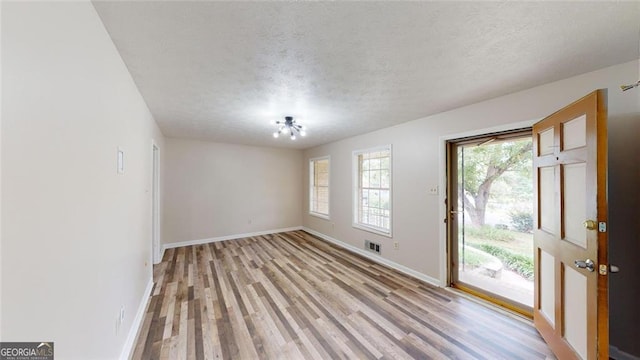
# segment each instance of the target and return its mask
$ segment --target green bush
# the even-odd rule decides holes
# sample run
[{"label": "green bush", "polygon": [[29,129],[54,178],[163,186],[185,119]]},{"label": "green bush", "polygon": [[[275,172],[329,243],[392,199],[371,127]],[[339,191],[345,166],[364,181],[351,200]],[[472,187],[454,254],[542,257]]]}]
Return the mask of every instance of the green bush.
[{"label": "green bush", "polygon": [[532,257],[528,257],[524,255],[518,254],[506,249],[501,248],[497,246],[486,244],[468,244],[468,246],[473,246],[494,256],[501,260],[506,268],[519,274],[529,280],[533,280],[534,276],[534,265]]},{"label": "green bush", "polygon": [[488,225],[486,225],[479,227],[465,227],[465,235],[476,238],[489,240],[504,241],[511,241],[515,239],[513,234],[507,230],[495,228]]},{"label": "green bush", "polygon": [[530,212],[522,211],[514,211],[509,214],[513,226],[517,231],[525,233],[529,233],[533,231],[533,216]]}]

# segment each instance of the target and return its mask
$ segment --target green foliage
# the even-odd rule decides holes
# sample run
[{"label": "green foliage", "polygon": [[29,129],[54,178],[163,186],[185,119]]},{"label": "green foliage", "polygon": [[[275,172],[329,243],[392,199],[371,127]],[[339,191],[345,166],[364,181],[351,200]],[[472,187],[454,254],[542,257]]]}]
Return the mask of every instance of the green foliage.
[{"label": "green foliage", "polygon": [[465,235],[475,238],[489,240],[501,241],[505,242],[514,240],[515,238],[513,234],[510,231],[493,227],[488,225],[485,225],[480,227],[470,227],[472,226],[465,227]]},{"label": "green foliage", "polygon": [[519,274],[529,280],[533,280],[534,274],[534,267],[533,258],[521,254],[517,254],[509,250],[497,246],[486,244],[469,244],[469,245],[477,248],[500,259],[506,268]]},{"label": "green foliage", "polygon": [[483,264],[485,259],[478,253],[474,252],[465,251],[463,259],[465,265],[473,267],[477,267]]},{"label": "green foliage", "polygon": [[[492,172],[496,170],[510,171],[518,174],[520,178],[524,178],[530,181],[531,176],[532,142],[530,138],[521,140],[507,141],[481,146],[469,146],[464,148],[464,190],[475,198],[481,185],[490,177]],[[530,183],[527,187],[531,188]]]},{"label": "green foliage", "polygon": [[533,216],[531,212],[523,211],[513,211],[509,214],[513,226],[517,231],[525,233],[530,233],[533,229]]},{"label": "green foliage", "polygon": [[497,200],[503,205],[532,201],[531,167],[532,151],[532,141],[530,137],[517,140],[501,140],[480,146],[476,145],[462,146],[458,152],[458,195],[460,203],[469,214],[474,225],[479,226],[484,225],[487,206],[491,202]]},{"label": "green foliage", "polygon": [[489,254],[479,249],[472,247],[468,246],[464,246],[464,264],[468,266],[474,267],[478,267],[484,264],[490,263],[490,262],[498,260]]}]

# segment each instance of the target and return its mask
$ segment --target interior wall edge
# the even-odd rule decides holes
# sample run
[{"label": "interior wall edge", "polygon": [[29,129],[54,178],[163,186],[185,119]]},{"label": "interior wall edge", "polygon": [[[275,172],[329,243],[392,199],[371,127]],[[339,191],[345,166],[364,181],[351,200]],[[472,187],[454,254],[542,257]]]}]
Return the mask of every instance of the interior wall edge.
[{"label": "interior wall edge", "polygon": [[164,255],[164,252],[168,249],[188,246],[205,244],[224,241],[233,240],[250,237],[259,236],[278,233],[301,230],[304,228],[301,226],[297,226],[293,227],[283,228],[247,233],[227,235],[218,237],[200,239],[183,241],[165,244],[162,245],[161,254],[161,259]]},{"label": "interior wall edge", "polygon": [[137,337],[143,323],[145,311],[149,302],[154,283],[153,276],[151,276],[143,293],[137,310],[128,333],[120,356],[120,360],[126,360],[130,358],[134,350]]}]

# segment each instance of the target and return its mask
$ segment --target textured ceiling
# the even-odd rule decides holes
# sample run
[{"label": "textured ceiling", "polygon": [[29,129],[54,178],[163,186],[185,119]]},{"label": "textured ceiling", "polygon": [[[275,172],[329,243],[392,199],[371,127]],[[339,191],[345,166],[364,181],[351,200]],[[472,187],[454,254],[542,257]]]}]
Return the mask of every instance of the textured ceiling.
[{"label": "textured ceiling", "polygon": [[[94,1],[94,5],[165,136],[255,145],[306,148],[419,118],[538,85],[639,58],[640,2],[270,2],[234,2]],[[308,128],[308,137],[292,141],[287,138],[274,139],[271,135],[276,127],[268,123],[290,114]]]}]

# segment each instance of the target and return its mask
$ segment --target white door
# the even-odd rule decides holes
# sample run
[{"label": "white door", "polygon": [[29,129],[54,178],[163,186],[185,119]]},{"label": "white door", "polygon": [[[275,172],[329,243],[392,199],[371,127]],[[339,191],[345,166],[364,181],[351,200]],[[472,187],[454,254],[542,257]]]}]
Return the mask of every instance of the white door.
[{"label": "white door", "polygon": [[607,235],[606,229],[607,217],[606,173],[607,165],[607,133],[606,90],[597,90],[539,122],[533,126],[533,152],[536,225],[534,231],[535,284],[534,291],[534,322],[539,331],[559,359],[608,359],[608,320]]}]

